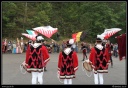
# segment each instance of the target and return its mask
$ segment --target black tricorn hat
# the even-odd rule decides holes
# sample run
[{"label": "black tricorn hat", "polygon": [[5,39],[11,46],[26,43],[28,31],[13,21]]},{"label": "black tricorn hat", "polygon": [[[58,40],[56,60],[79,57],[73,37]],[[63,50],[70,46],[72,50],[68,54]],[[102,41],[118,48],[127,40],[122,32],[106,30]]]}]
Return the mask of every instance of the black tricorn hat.
[{"label": "black tricorn hat", "polygon": [[100,38],[96,38],[97,43],[98,42],[102,42],[102,39]]}]

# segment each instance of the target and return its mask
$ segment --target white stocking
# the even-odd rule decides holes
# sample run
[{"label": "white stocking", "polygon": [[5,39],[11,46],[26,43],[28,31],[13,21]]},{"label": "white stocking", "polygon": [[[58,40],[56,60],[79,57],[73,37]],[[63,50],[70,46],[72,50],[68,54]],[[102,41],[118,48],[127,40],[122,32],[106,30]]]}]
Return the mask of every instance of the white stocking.
[{"label": "white stocking", "polygon": [[64,79],[64,84],[68,84],[67,79]]},{"label": "white stocking", "polygon": [[68,84],[72,84],[72,79],[68,79]]},{"label": "white stocking", "polygon": [[98,72],[96,75],[94,72],[94,83],[97,84],[98,84]]},{"label": "white stocking", "polygon": [[32,74],[32,84],[36,84],[37,82],[37,74],[38,76],[37,72],[31,72]]},{"label": "white stocking", "polygon": [[100,84],[103,84],[103,73],[99,73],[99,78]]},{"label": "white stocking", "polygon": [[39,84],[43,84],[43,72],[38,72],[38,80]]}]

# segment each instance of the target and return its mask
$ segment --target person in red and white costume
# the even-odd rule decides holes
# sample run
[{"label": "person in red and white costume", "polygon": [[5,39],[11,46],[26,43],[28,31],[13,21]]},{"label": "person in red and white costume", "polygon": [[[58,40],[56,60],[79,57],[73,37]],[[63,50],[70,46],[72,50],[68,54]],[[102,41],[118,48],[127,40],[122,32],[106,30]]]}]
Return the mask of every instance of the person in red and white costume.
[{"label": "person in red and white costume", "polygon": [[107,50],[108,48],[109,54],[110,59],[111,67],[113,67],[113,61],[112,57],[113,51],[113,46],[111,42],[109,41],[111,40],[107,40],[106,46]]},{"label": "person in red and white costume", "polygon": [[108,73],[108,66],[110,62],[109,61],[110,59],[108,49],[106,49],[106,47],[102,45],[102,39],[101,38],[97,38],[96,41],[96,43],[94,47],[92,47],[90,52],[89,59],[91,65],[93,69],[94,75],[94,83],[97,84],[103,84],[104,83],[103,74],[104,73]]},{"label": "person in red and white costume", "polygon": [[69,39],[71,40],[67,41],[67,46],[63,51],[59,53],[58,64],[58,70],[59,78],[64,80],[64,82],[62,83],[67,84],[72,84],[72,79],[76,77],[76,75],[75,74],[78,69],[78,57],[76,52],[71,49],[72,44],[74,43],[74,39]]},{"label": "person in red and white costume", "polygon": [[44,38],[41,36],[36,36],[36,41],[33,45],[31,42],[27,48],[26,55],[26,60],[21,64],[26,65],[27,69],[28,72],[32,73],[32,84],[43,84],[43,76],[44,68],[49,60],[50,60],[49,57],[49,56],[46,46],[44,46],[42,42],[44,41]]},{"label": "person in red and white costume", "polygon": [[71,49],[72,44],[74,43],[74,39],[69,39],[71,40],[67,41],[67,46],[63,51],[59,53],[58,64],[58,69],[59,79],[63,79],[65,81],[62,83],[67,84],[72,84],[72,79],[75,78],[75,74],[78,69],[78,57],[76,52]]}]

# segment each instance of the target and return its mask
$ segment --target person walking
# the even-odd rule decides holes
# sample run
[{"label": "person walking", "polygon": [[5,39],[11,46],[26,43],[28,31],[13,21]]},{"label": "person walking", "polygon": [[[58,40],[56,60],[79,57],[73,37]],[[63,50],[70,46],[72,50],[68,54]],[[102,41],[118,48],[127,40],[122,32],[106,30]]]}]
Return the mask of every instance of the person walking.
[{"label": "person walking", "polygon": [[[48,54],[49,52],[48,46],[50,45],[48,45],[46,40],[44,40],[43,44],[46,48],[48,50]],[[47,71],[46,66],[44,66],[44,71]]]},{"label": "person walking", "polygon": [[118,55],[118,44],[116,42],[113,47],[113,54],[117,59]]},{"label": "person walking", "polygon": [[23,53],[24,49],[24,42],[22,36],[21,38],[20,44],[21,48],[21,53]]},{"label": "person walking", "polygon": [[50,60],[49,57],[49,56],[46,46],[44,46],[42,42],[44,41],[44,38],[43,37],[38,35],[36,38],[36,42],[34,44],[30,43],[27,48],[26,55],[26,59],[22,64],[27,67],[27,71],[32,74],[32,81],[31,79],[32,84],[43,84],[43,78],[44,68],[49,60]]},{"label": "person walking", "polygon": [[[87,60],[88,59],[87,54],[87,47],[84,41],[83,43],[82,41],[81,48],[83,55],[83,60],[81,61],[84,61],[86,59]],[[85,57],[86,57],[86,58],[85,58]]]},{"label": "person walking", "polygon": [[67,46],[66,43],[63,39],[62,46],[61,44],[62,48],[62,52]]},{"label": "person walking", "polygon": [[57,35],[57,41],[61,40],[60,39],[60,35],[58,31],[56,37]]},{"label": "person walking", "polygon": [[15,54],[16,54],[16,43],[17,42],[13,41],[12,48],[12,53]]},{"label": "person walking", "polygon": [[3,51],[5,54],[7,51],[7,38],[5,38],[3,44],[4,44],[3,47],[4,50]]},{"label": "person walking", "polygon": [[111,65],[111,69],[113,66],[113,61],[112,57],[113,51],[113,46],[111,42],[109,41],[111,40],[107,40],[106,46],[107,50],[108,48],[109,54]]},{"label": "person walking", "polygon": [[68,42],[67,40],[67,48],[66,48],[61,52],[59,53],[58,62],[58,69],[59,79],[63,79],[65,81],[62,83],[67,84],[72,84],[72,79],[75,78],[75,74],[78,69],[78,60],[77,53],[71,49],[71,47],[74,42],[73,38],[72,40],[71,38]]},{"label": "person walking", "polygon": [[2,53],[4,53],[5,48],[4,41],[3,39],[2,44]]},{"label": "person walking", "polygon": [[17,38],[16,47],[16,52],[17,54],[21,54],[22,53],[21,46],[19,38]]},{"label": "person walking", "polygon": [[12,53],[12,42],[10,40],[7,45],[7,49],[8,53]]},{"label": "person walking", "polygon": [[54,42],[53,45],[54,53],[57,52],[57,42]]},{"label": "person walking", "polygon": [[104,84],[103,72],[104,73],[108,73],[108,66],[110,62],[109,61],[110,57],[109,56],[108,49],[106,49],[106,47],[102,45],[102,39],[98,38],[96,39],[96,43],[94,47],[92,47],[90,53],[89,58],[89,62],[91,65],[93,69],[94,75],[94,83],[97,84]]}]

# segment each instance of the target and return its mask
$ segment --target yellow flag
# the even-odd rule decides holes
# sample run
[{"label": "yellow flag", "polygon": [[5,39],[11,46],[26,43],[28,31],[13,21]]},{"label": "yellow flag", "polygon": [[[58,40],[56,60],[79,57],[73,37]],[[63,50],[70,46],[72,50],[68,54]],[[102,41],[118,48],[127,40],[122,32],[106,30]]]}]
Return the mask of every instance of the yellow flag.
[{"label": "yellow flag", "polygon": [[80,41],[80,37],[82,33],[83,32],[78,32],[76,36],[76,40],[77,42]]}]

